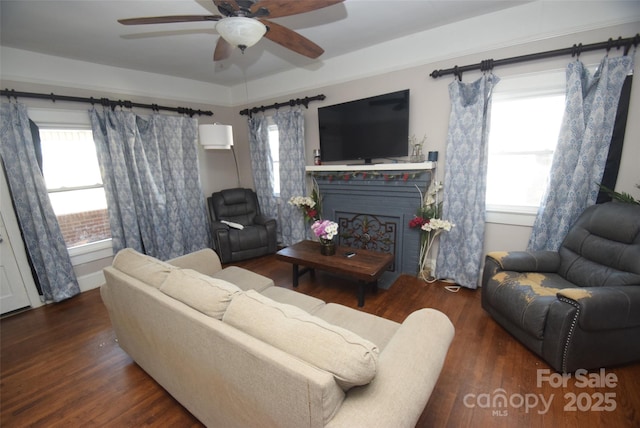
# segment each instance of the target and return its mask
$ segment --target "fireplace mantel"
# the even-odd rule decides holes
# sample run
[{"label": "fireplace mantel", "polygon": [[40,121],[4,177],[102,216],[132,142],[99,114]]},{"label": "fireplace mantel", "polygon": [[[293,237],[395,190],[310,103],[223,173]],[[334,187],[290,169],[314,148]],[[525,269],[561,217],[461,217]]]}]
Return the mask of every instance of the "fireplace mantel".
[{"label": "fireplace mantel", "polygon": [[370,164],[346,164],[324,165],[315,165],[306,167],[306,172],[338,172],[361,171],[405,171],[428,170],[432,170],[435,166],[435,162],[422,162],[420,163],[392,163]]}]

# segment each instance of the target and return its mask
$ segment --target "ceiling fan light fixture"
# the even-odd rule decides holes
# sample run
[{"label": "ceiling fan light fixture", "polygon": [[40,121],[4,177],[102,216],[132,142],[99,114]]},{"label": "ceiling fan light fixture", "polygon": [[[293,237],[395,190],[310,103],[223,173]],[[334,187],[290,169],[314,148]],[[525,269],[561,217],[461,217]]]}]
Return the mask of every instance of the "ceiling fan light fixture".
[{"label": "ceiling fan light fixture", "polygon": [[239,47],[242,51],[246,48],[254,45],[263,37],[267,30],[266,26],[258,20],[245,17],[226,17],[219,21],[215,27],[218,32],[230,45]]}]

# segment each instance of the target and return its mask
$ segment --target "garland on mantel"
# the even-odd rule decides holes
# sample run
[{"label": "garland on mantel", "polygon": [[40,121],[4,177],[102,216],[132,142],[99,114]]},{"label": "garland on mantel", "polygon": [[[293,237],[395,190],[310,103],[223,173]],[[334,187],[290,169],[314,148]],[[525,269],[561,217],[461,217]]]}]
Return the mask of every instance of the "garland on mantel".
[{"label": "garland on mantel", "polygon": [[364,180],[369,179],[378,179],[382,178],[385,181],[398,180],[407,181],[410,179],[417,179],[427,171],[422,170],[420,171],[405,171],[398,173],[393,173],[382,171],[356,171],[340,172],[336,171],[330,172],[319,172],[315,171],[306,173],[317,179],[325,179],[330,182],[334,180],[351,181],[349,180],[360,179]]}]

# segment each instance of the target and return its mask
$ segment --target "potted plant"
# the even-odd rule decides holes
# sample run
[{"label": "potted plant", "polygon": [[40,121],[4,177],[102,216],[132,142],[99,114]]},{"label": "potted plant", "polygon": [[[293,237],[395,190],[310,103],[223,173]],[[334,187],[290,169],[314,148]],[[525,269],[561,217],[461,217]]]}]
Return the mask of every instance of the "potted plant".
[{"label": "potted plant", "polygon": [[417,211],[416,215],[409,223],[409,228],[419,228],[421,236],[420,251],[418,262],[418,276],[427,282],[432,282],[436,280],[431,274],[431,268],[428,264],[428,256],[435,240],[444,231],[450,231],[455,225],[448,221],[440,218],[441,214],[441,202],[438,204],[438,195],[443,186],[436,181],[432,181],[425,195],[419,189],[421,200],[421,204]]},{"label": "potted plant", "polygon": [[335,245],[333,239],[338,232],[338,224],[332,221],[328,220],[317,220],[310,226],[315,235],[319,238],[321,246],[321,254],[326,255],[331,255],[335,254]]}]

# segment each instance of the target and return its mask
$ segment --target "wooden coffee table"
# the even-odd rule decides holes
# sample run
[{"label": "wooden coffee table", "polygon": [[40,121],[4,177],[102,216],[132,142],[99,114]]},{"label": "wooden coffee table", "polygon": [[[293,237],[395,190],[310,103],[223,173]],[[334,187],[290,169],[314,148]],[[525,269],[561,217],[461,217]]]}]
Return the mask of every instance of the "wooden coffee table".
[{"label": "wooden coffee table", "polygon": [[[298,278],[308,271],[313,278],[316,269],[346,276],[357,280],[359,285],[357,295],[359,308],[364,305],[366,286],[371,285],[377,290],[377,280],[393,262],[395,258],[391,254],[353,248],[337,246],[335,255],[325,256],[320,253],[320,242],[305,240],[276,252],[276,259],[293,264],[293,273],[292,280],[294,288],[298,286]],[[345,255],[351,251],[356,254],[350,258]],[[300,270],[300,265],[306,267]]]}]

